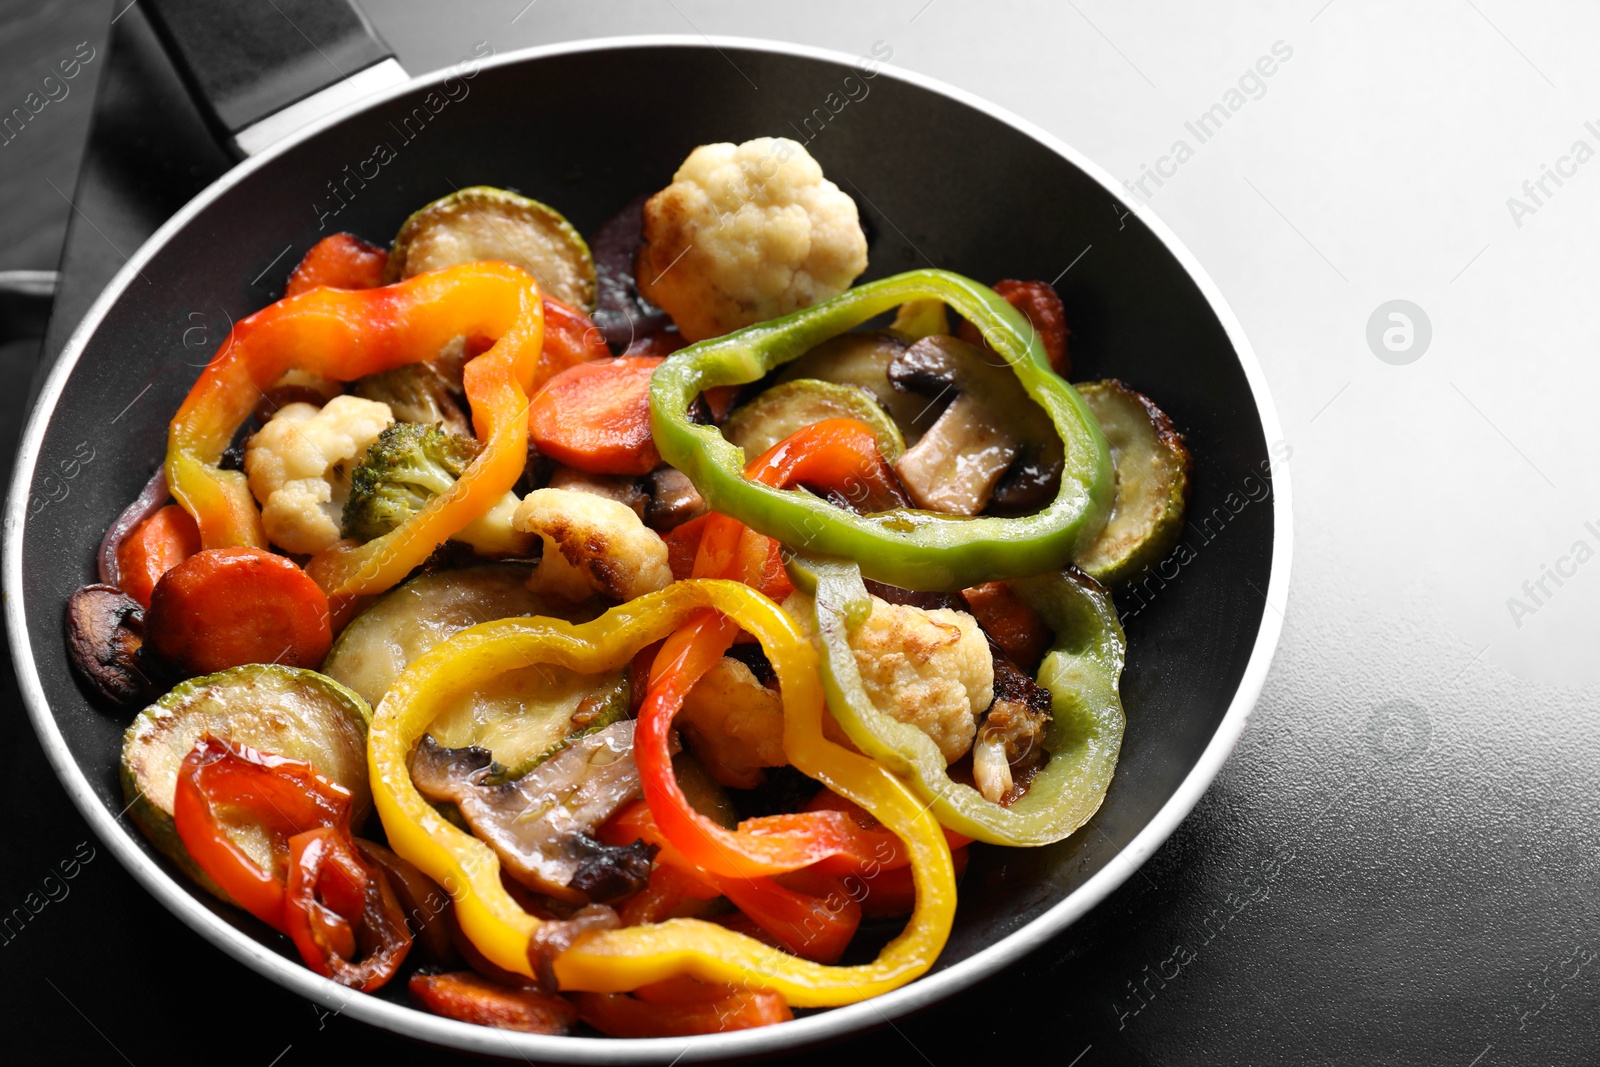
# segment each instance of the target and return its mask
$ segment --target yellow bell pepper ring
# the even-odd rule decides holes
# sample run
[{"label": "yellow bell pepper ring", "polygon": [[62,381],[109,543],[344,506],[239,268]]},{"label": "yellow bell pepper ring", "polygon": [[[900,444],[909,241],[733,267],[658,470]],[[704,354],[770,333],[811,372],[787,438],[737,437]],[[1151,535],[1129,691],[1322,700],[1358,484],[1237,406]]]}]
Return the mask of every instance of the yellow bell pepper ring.
[{"label": "yellow bell pepper ring", "polygon": [[441,884],[452,897],[463,933],[496,966],[533,977],[527,949],[540,920],[520,907],[501,883],[499,859],[487,844],[443,819],[418,793],[409,774],[407,757],[445,703],[508,670],[544,662],[591,674],[621,668],[643,647],[664,638],[707,607],[725,613],[759,641],[776,673],[783,700],[785,753],[793,766],[864,808],[905,843],[916,892],[914,911],[904,930],[869,964],[833,967],[801,959],[713,923],[689,918],[589,933],[555,959],[553,968],[562,989],[620,993],[683,973],[708,982],[775,990],[795,1007],[825,1007],[852,1003],[895,989],[926,972],[945,945],[953,922],[956,894],[950,849],[937,822],[904,783],[875,761],[823,738],[824,699],[815,650],[790,618],[772,601],[738,581],[686,580],[612,609],[595,620],[577,625],[543,616],[500,620],[474,626],[433,648],[403,672],[380,703],[369,732],[368,761],[375,803],[393,849]]}]

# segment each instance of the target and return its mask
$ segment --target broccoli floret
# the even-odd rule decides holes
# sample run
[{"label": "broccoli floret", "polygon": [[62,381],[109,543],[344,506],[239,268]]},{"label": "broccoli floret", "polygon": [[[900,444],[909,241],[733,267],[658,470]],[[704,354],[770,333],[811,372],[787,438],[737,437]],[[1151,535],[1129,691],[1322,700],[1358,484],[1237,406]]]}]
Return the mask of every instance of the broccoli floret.
[{"label": "broccoli floret", "polygon": [[[351,490],[342,513],[342,536],[367,541],[386,535],[422,509],[434,497],[450,489],[476,457],[481,448],[476,441],[449,432],[437,425],[397,422],[384,429],[351,476]],[[524,555],[531,549],[533,539],[510,528],[510,517],[519,502],[509,491],[501,502],[453,537],[488,555]]]}]

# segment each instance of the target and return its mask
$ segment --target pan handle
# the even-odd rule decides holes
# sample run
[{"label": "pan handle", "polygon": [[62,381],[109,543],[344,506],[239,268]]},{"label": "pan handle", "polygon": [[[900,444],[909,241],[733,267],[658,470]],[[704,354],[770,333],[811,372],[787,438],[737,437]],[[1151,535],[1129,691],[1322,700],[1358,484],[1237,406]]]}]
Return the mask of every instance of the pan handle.
[{"label": "pan handle", "polygon": [[407,74],[352,0],[273,0],[249,3],[211,0],[146,0],[144,7],[155,30],[218,137],[243,155],[251,155],[293,131],[373,92],[408,81]]}]

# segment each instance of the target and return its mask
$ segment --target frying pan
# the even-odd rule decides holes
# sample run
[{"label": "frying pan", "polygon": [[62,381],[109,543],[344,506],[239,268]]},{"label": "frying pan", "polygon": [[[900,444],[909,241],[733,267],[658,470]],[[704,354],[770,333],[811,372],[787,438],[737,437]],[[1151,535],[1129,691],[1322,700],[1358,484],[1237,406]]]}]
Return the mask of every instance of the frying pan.
[{"label": "frying pan", "polygon": [[[1235,744],[1263,682],[1280,627],[1289,573],[1290,511],[1284,447],[1262,375],[1239,325],[1205,272],[1162,223],[1122,199],[1116,182],[1073,149],[1006,111],[949,86],[859,57],[771,42],[660,36],[578,42],[491,56],[484,47],[448,71],[409,80],[353,9],[316,0],[267,5],[282,25],[238,26],[251,6],[153,0],[153,18],[219,134],[246,158],[156,231],[95,302],[48,375],[22,438],[5,515],[5,610],[20,689],[44,748],[68,793],[112,854],[161,902],[228,955],[315,1002],[402,1035],[479,1054],[573,1063],[646,1063],[761,1055],[841,1038],[929,1005],[982,979],[1063,930],[1137,869],[1191,809]],[[1118,770],[1100,813],[1068,841],[1034,851],[974,847],[950,941],[930,974],[891,994],[766,1029],[685,1039],[554,1038],[489,1031],[411,1009],[398,982],[376,996],[354,995],[303,968],[285,939],[193,887],[123,819],[116,765],[125,718],[92,707],[69,668],[61,635],[66,594],[91,580],[98,538],[149,477],[163,454],[167,420],[233,321],[277,298],[288,270],[316,239],[340,229],[384,241],[414,208],[466,184],[507,186],[557,206],[586,234],[635,195],[662,187],[695,144],[781,134],[803,141],[830,177],[856,199],[869,234],[870,278],[933,265],[984,278],[1053,278],[1068,310],[1075,379],[1116,376],[1155,397],[1186,435],[1195,460],[1190,520],[1179,551],[1118,595],[1130,646],[1122,691],[1129,719]]]}]

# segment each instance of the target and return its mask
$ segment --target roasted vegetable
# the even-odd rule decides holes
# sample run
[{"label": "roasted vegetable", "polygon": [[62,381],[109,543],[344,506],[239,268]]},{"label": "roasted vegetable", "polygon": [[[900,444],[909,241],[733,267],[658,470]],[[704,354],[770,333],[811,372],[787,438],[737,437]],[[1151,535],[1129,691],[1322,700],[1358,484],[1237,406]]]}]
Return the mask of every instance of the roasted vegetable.
[{"label": "roasted vegetable", "polygon": [[[453,434],[436,425],[399,422],[388,426],[378,437],[351,476],[351,489],[342,514],[342,534],[365,542],[387,535],[426,507],[432,499],[451,490],[481,451],[473,439]],[[519,501],[508,491],[492,509],[453,535],[452,539],[468,544],[481,553],[492,556],[525,556],[532,549],[532,540],[512,530],[509,520]]]},{"label": "roasted vegetable", "polygon": [[289,558],[257,548],[233,547],[200,551],[166,572],[154,588],[145,621],[145,638],[150,650],[190,675],[209,674],[250,663],[280,663],[301,668],[320,665],[332,641],[328,600],[318,585]]},{"label": "roasted vegetable", "polygon": [[722,143],[697,146],[677,170],[672,184],[649,199],[643,207],[643,244],[638,257],[637,280],[641,293],[670,314],[683,336],[693,341],[717,336],[812,305],[844,291],[867,266],[867,245],[854,201],[823,175],[821,168],[801,144],[785,138],[759,138],[737,145]]},{"label": "roasted vegetable", "polygon": [[405,666],[440,642],[471,625],[497,618],[552,614],[552,603],[528,590],[529,567],[511,564],[487,564],[417,576],[388,593],[368,607],[345,628],[323,664],[323,672],[358,693],[375,708]]},{"label": "roasted vegetable", "polygon": [[992,504],[1006,514],[1043,504],[1058,491],[1063,459],[1062,444],[1043,409],[1032,400],[1000,356],[947,335],[925,337],[911,346],[887,368],[893,386],[925,398],[931,405],[946,404],[936,421],[896,464],[897,473],[918,506],[959,515],[977,515]]},{"label": "roasted vegetable", "polygon": [[[1054,371],[1065,379],[1070,373],[1070,361],[1067,349],[1068,331],[1062,301],[1051,284],[1046,282],[1004,279],[992,287],[1025,317],[1037,334]],[[981,345],[982,341],[978,331],[969,323],[962,323],[958,336],[969,343]]]},{"label": "roasted vegetable", "polygon": [[585,735],[599,731],[627,717],[630,691],[626,671],[589,675],[550,665],[538,665],[496,676],[457,701],[444,704],[429,729],[429,736],[445,749],[475,748],[489,752],[497,765],[486,777],[488,784],[517,780]]},{"label": "roasted vegetable", "polygon": [[349,233],[337,233],[318,241],[305,255],[288,278],[284,296],[291,297],[321,287],[348,289],[365,289],[381,285],[387,256],[383,250]]},{"label": "roasted vegetable", "polygon": [[156,687],[149,676],[150,665],[142,661],[144,613],[138,602],[111,585],[94,584],[78,589],[68,600],[66,611],[66,637],[70,661],[80,675],[104,701],[117,706],[135,705],[152,695]]},{"label": "roasted vegetable", "polygon": [[587,244],[562,215],[546,205],[511,192],[486,186],[464,188],[433,202],[411,215],[400,229],[390,254],[387,273],[391,279],[404,278],[450,266],[485,260],[503,261],[526,270],[537,282],[541,291],[570,305],[587,310],[595,304],[595,267]]},{"label": "roasted vegetable", "polygon": [[577,903],[614,901],[642,887],[649,875],[653,847],[607,846],[595,839],[599,826],[639,792],[638,773],[631,755],[633,723],[624,719],[577,738],[518,778],[507,778],[488,750],[478,747],[444,748],[426,734],[414,753],[409,772],[419,792],[432,801],[454,803],[476,836],[493,847],[507,874],[529,888],[561,900]]},{"label": "roasted vegetable", "polygon": [[541,453],[565,465],[596,474],[619,475],[647,475],[661,460],[651,434],[649,398],[651,375],[662,360],[658,357],[627,356],[574,366],[551,378],[530,402],[529,421],[531,439]]},{"label": "roasted vegetable", "polygon": [[577,1020],[577,1010],[567,999],[527,987],[501,984],[474,972],[428,973],[419,971],[411,977],[408,986],[412,1000],[427,1011],[464,1022],[527,1033],[565,1034]]},{"label": "roasted vegetable", "polygon": [[823,380],[835,384],[856,386],[869,394],[891,417],[907,444],[914,443],[935,420],[941,410],[939,405],[894,387],[888,378],[888,368],[905,350],[910,342],[893,332],[873,331],[844,333],[818,345],[783,368],[776,381],[781,385],[797,380]]},{"label": "roasted vegetable", "polygon": [[[1051,626],[1055,643],[1040,668],[1038,683],[1050,692],[1052,707],[1041,741],[1050,756],[1023,796],[1004,807],[947,774],[944,754],[927,734],[877,708],[867,694],[849,638],[867,617],[871,603],[855,563],[795,557],[790,565],[797,587],[814,592],[816,638],[830,711],[854,744],[885,767],[895,770],[928,803],[942,825],[979,841],[1016,846],[1038,846],[1062,840],[1086,822],[1100,806],[1117,763],[1125,719],[1118,690],[1126,643],[1111,597],[1091,579],[1071,570],[1011,582],[1012,590]],[[1004,734],[991,740],[1005,746]]]},{"label": "roasted vegetable", "polygon": [[1110,448],[1116,476],[1116,492],[1112,510],[1099,536],[1077,560],[1079,567],[1105,584],[1114,584],[1134,576],[1144,568],[1163,559],[1181,533],[1189,489],[1190,457],[1182,438],[1166,415],[1149,398],[1114,379],[1087,383],[1077,387],[1104,432]]},{"label": "roasted vegetable", "polygon": [[[121,758],[121,781],[131,816],[154,845],[213,892],[215,885],[196,868],[177,835],[172,816],[179,767],[205,734],[292,759],[313,763],[320,774],[350,792],[352,825],[359,827],[371,807],[366,762],[366,727],[372,711],[365,700],[328,677],[307,670],[275,665],[248,665],[183,683],[139,714],[126,731]],[[238,847],[261,867],[271,861],[265,841],[241,828],[234,838]]]},{"label": "roasted vegetable", "polygon": [[[652,424],[663,459],[689,476],[710,506],[785,544],[823,555],[859,560],[868,577],[904,588],[955,590],[983,581],[1042,573],[1067,564],[1103,527],[1114,489],[1109,453],[1096,423],[1076,392],[1050,370],[1036,338],[1018,312],[987,287],[951,272],[922,269],[861,285],[821,305],[685,349],[660,366],[652,379]],[[1032,404],[1020,410],[999,413],[1006,420],[1026,419],[1033,409],[1049,423],[1054,445],[1042,440],[1039,448],[1061,448],[1057,492],[1038,511],[1018,517],[964,517],[900,508],[855,515],[802,490],[784,490],[750,481],[743,473],[743,454],[714,428],[694,425],[686,414],[693,399],[710,388],[751,382],[833,337],[903,302],[939,298],[980,327],[983,335],[1004,357],[1020,391]]]},{"label": "roasted vegetable", "polygon": [[194,520],[178,505],[168,505],[159,509],[130,533],[117,549],[118,587],[146,608],[150,607],[150,598],[155,585],[166,572],[201,550],[199,532]]},{"label": "roasted vegetable", "polygon": [[621,602],[664,587],[672,581],[668,549],[661,537],[642,523],[634,510],[616,500],[581,491],[546,488],[530,492],[515,509],[511,523],[518,532],[542,538],[543,551],[529,588],[576,605],[597,595]]},{"label": "roasted vegetable", "polygon": [[517,904],[501,882],[499,858],[487,845],[445,821],[416,791],[404,763],[434,717],[434,707],[494,674],[545,661],[588,673],[620,669],[648,646],[708,609],[727,615],[758,639],[777,673],[785,711],[785,747],[792,764],[859,802],[883,824],[875,840],[896,840],[911,857],[917,906],[904,930],[873,963],[834,968],[799,959],[711,923],[691,919],[591,933],[553,960],[562,988],[623,992],[685,972],[708,981],[771,987],[794,1005],[819,1006],[852,1003],[911,981],[930,967],[947,937],[954,906],[954,884],[948,845],[934,822],[901,782],[880,765],[827,741],[822,734],[823,707],[810,648],[781,610],[755,590],[728,581],[686,581],[614,609],[591,623],[576,627],[545,618],[490,622],[458,635],[412,664],[385,699],[374,726],[368,755],[377,803],[392,847],[451,891],[462,928],[479,951],[497,966],[530,976],[529,942],[544,923]]},{"label": "roasted vegetable", "polygon": [[396,421],[429,425],[436,424],[453,434],[468,438],[472,437],[471,422],[458,399],[457,388],[433,362],[411,364],[359,378],[350,385],[350,393],[357,397],[386,404]]},{"label": "roasted vegetable", "polygon": [[753,459],[801,428],[829,418],[853,418],[869,426],[877,440],[879,453],[890,463],[894,463],[906,449],[904,439],[894,423],[868,392],[856,386],[813,379],[793,379],[763,392],[747,403],[735,409],[722,428],[724,437],[744,449],[747,459]]}]

